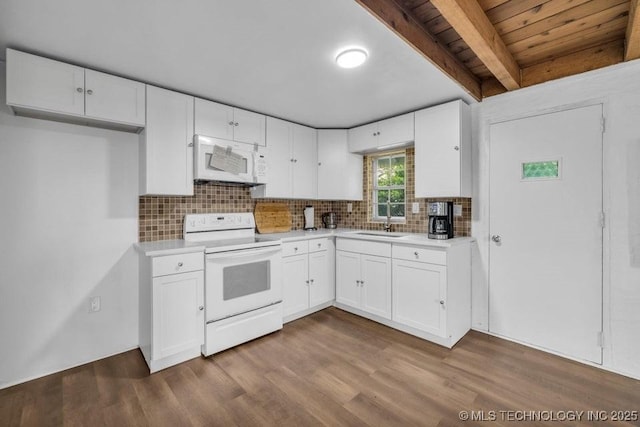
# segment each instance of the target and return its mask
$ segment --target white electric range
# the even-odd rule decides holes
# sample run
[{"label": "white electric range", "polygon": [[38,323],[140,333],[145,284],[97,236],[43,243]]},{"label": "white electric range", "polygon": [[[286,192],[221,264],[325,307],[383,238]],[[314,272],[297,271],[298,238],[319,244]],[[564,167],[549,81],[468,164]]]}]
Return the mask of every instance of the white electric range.
[{"label": "white electric range", "polygon": [[255,236],[255,221],[252,213],[211,213],[186,215],[184,225],[184,241],[199,242],[205,246],[205,343],[202,347],[202,354],[207,356],[278,330],[282,328],[282,295],[281,240],[274,238]]}]

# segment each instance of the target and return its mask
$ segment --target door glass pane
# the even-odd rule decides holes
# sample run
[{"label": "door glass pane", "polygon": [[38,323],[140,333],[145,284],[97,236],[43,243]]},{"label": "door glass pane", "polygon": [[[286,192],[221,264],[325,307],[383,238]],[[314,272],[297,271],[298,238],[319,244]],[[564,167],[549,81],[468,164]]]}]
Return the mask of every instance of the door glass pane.
[{"label": "door glass pane", "polygon": [[223,300],[225,301],[265,291],[270,289],[270,261],[267,260],[258,262],[227,267],[223,268]]},{"label": "door glass pane", "polygon": [[530,162],[522,163],[522,180],[548,179],[559,178],[559,163],[558,159],[553,161]]}]

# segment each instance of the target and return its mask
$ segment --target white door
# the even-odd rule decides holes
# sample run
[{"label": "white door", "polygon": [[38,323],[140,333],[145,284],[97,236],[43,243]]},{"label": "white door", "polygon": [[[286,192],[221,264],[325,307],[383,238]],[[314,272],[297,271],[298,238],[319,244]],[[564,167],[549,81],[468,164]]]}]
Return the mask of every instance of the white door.
[{"label": "white door", "polygon": [[599,363],[603,360],[598,338],[602,327],[602,232],[601,223],[602,201],[602,105],[597,105],[520,119],[492,125],[490,129],[491,146],[490,199],[490,232],[494,241],[490,242],[490,313],[489,328],[491,332],[558,352],[573,357]]},{"label": "white door", "polygon": [[70,114],[84,116],[84,69],[79,67],[17,51],[7,48],[7,105],[30,107],[53,112]]},{"label": "white door", "polygon": [[282,258],[283,272],[283,315],[286,316],[303,311],[309,307],[309,281],[308,258],[307,254]]},{"label": "white door", "polygon": [[88,117],[141,126],[145,126],[145,84],[91,70],[85,70],[85,113]]},{"label": "white door", "polygon": [[234,108],[234,134],[233,139],[238,142],[240,142],[265,146],[265,123],[266,117],[260,114],[236,108]]},{"label": "white door", "polygon": [[350,252],[336,251],[336,301],[356,308],[360,308],[360,255]]},{"label": "white door", "polygon": [[218,138],[233,140],[234,122],[233,111],[233,107],[197,98],[195,100],[195,133],[201,135]]},{"label": "white door", "polygon": [[379,316],[387,319],[391,319],[391,258],[368,255],[363,254],[361,257],[361,292],[362,310]]},{"label": "white door", "polygon": [[204,275],[203,271],[197,271],[153,278],[153,354],[152,359],[160,359],[204,344]]},{"label": "white door", "polygon": [[293,178],[292,182],[293,188],[293,198],[316,199],[317,195],[317,130],[296,124],[292,124],[292,133],[293,155],[294,159],[293,168]]},{"label": "white door", "polygon": [[446,291],[447,283],[445,266],[426,263],[402,260],[393,260],[393,320],[400,323],[446,338]]},{"label": "white door", "polygon": [[309,277],[310,281],[309,296],[309,306],[313,307],[326,302],[333,300],[335,296],[335,288],[333,282],[329,276],[330,267],[329,262],[329,256],[327,251],[321,251],[319,252],[313,252],[308,255],[309,261]]}]

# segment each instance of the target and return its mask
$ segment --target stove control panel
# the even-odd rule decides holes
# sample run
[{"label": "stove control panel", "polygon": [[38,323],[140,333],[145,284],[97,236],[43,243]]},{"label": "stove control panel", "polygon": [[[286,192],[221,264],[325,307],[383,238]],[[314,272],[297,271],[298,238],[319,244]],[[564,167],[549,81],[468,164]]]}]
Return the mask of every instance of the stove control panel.
[{"label": "stove control panel", "polygon": [[197,232],[218,231],[245,229],[255,229],[255,222],[253,213],[248,213],[219,213],[197,214],[190,214],[185,216],[184,229],[185,233]]}]

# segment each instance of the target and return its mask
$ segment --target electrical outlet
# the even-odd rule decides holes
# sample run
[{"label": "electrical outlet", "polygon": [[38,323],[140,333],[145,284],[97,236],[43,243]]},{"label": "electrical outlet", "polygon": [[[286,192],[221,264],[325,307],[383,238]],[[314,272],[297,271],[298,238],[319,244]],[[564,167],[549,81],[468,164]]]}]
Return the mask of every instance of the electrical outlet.
[{"label": "electrical outlet", "polygon": [[347,203],[347,212],[351,213],[353,209],[353,204],[351,203]]},{"label": "electrical outlet", "polygon": [[462,205],[458,204],[454,204],[453,211],[455,217],[461,217],[462,215]]},{"label": "electrical outlet", "polygon": [[419,202],[413,202],[412,205],[412,213],[415,214],[419,213]]},{"label": "electrical outlet", "polygon": [[99,296],[94,296],[96,297],[91,297],[89,302],[90,302],[89,312],[96,312],[100,311],[101,307],[101,297]]}]

